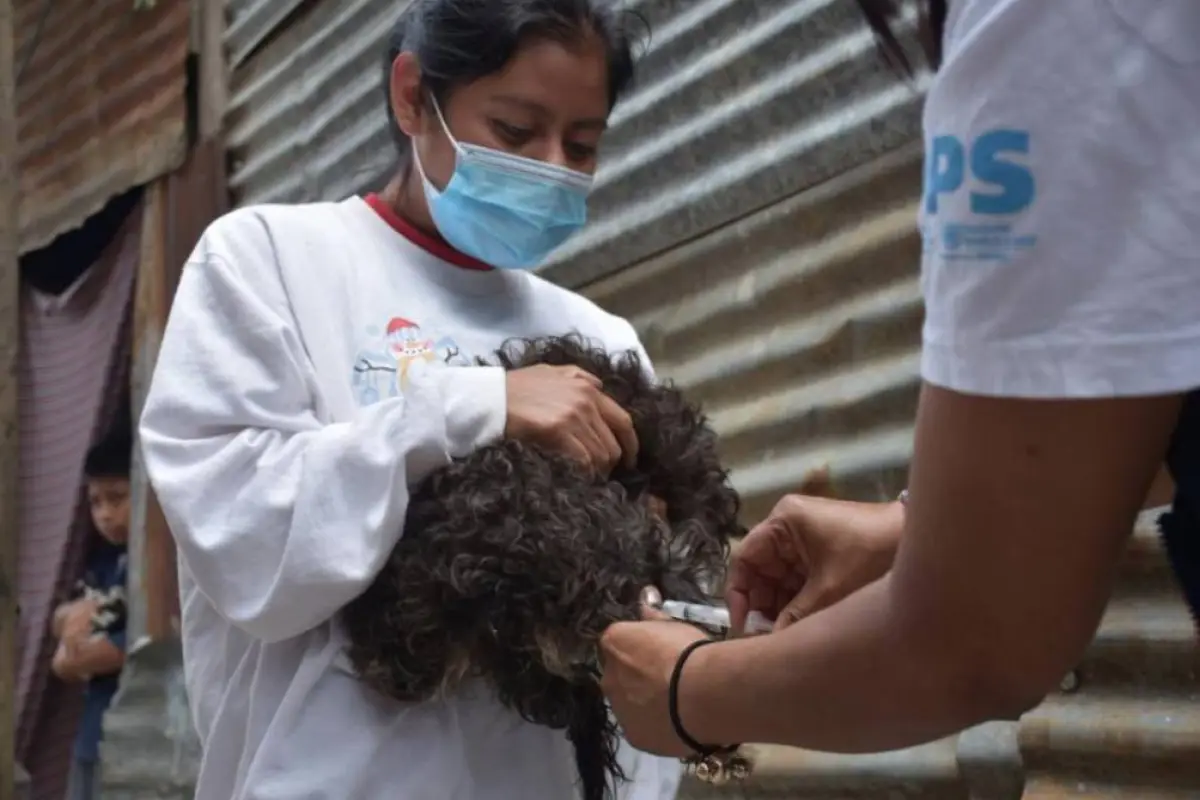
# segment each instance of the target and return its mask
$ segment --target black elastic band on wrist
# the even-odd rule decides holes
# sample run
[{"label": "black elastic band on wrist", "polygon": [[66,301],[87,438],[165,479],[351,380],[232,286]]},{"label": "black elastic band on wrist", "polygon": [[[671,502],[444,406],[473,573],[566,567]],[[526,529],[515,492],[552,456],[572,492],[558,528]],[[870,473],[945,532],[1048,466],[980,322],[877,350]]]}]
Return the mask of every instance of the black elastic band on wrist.
[{"label": "black elastic band on wrist", "polygon": [[690,656],[698,649],[703,646],[716,643],[721,640],[704,638],[690,644],[680,653],[671,675],[668,690],[668,708],[670,720],[675,734],[686,746],[702,757],[706,757],[715,754],[735,750],[736,746],[704,745],[695,740],[685,729],[680,718],[678,706],[678,695],[680,679],[684,665]]}]

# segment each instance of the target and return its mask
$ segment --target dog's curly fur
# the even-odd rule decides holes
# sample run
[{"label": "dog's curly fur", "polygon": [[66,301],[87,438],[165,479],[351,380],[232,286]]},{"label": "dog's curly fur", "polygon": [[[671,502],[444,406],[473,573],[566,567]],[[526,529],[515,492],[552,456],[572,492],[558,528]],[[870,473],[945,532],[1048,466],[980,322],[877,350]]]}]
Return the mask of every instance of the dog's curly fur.
[{"label": "dog's curly fur", "polygon": [[[578,336],[516,340],[505,345],[493,361],[509,371],[537,364],[576,365],[602,379],[604,390],[631,415],[640,445],[636,467],[616,469],[608,479],[589,475],[571,460],[513,440],[487,446],[430,475],[412,490],[403,535],[374,584],[342,612],[350,640],[349,657],[365,681],[384,694],[402,701],[424,701],[455,690],[464,680],[488,680],[502,703],[533,723],[566,730],[574,746],[585,800],[601,800],[622,776],[616,757],[619,735],[597,684],[597,641],[608,624],[639,617],[641,589],[652,584],[670,598],[701,602],[722,583],[730,539],[744,532],[738,521],[739,501],[718,458],[715,435],[699,409],[671,385],[655,384],[635,353],[615,357]],[[665,520],[650,512],[650,496],[664,501]]]}]

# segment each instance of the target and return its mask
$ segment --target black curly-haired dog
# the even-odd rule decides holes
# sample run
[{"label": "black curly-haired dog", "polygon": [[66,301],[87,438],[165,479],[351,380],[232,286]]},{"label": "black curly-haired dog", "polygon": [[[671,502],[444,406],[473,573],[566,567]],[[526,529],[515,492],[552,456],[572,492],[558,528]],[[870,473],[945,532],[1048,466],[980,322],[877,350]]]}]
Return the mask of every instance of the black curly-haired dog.
[{"label": "black curly-haired dog", "polygon": [[513,440],[487,446],[429,475],[412,490],[403,534],[377,580],[342,612],[350,640],[349,657],[364,680],[382,693],[402,701],[424,701],[452,691],[466,679],[484,679],[492,685],[502,703],[533,723],[566,730],[573,744],[585,800],[600,800],[624,777],[616,759],[619,735],[599,689],[596,659],[598,638],[612,622],[638,618],[641,589],[653,584],[668,598],[702,602],[721,586],[731,538],[745,533],[738,521],[739,501],[718,458],[715,436],[700,409],[670,385],[653,383],[635,353],[614,357],[577,336],[510,341],[497,355],[498,364],[510,370],[537,364],[577,365],[601,379],[606,392],[631,415],[640,446],[636,468],[619,467],[607,478],[592,476],[567,458]]}]

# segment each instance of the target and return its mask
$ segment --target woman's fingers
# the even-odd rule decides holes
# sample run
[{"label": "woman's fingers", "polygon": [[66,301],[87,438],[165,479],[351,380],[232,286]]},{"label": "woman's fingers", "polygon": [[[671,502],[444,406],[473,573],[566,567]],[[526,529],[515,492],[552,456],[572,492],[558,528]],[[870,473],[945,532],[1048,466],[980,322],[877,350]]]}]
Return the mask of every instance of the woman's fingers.
[{"label": "woman's fingers", "polygon": [[616,464],[622,459],[622,447],[602,416],[598,411],[590,421],[589,429],[595,440],[595,445],[598,449],[596,454],[598,462],[603,468],[603,474],[607,475]]},{"label": "woman's fingers", "polygon": [[605,425],[619,444],[624,463],[628,468],[636,465],[639,449],[639,445],[631,416],[610,397],[600,392],[597,401],[597,409]]},{"label": "woman's fingers", "polygon": [[562,445],[563,452],[570,458],[578,462],[585,470],[594,471],[596,468],[591,451],[585,442],[580,440],[576,435],[567,434],[564,438]]}]

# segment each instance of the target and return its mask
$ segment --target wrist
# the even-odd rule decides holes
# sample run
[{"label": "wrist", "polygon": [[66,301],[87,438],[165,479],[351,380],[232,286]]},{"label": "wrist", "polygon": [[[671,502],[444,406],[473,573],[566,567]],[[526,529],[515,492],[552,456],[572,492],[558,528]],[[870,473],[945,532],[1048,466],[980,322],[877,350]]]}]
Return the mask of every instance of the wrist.
[{"label": "wrist", "polygon": [[753,640],[739,639],[716,643],[696,649],[690,656],[681,673],[678,688],[678,708],[681,724],[691,738],[706,746],[726,746],[743,744],[737,735],[736,711],[745,709],[746,700],[736,695],[748,684],[739,678],[739,674],[746,661],[741,651],[744,644]]},{"label": "wrist", "polygon": [[[693,649],[679,672],[676,688],[676,703],[677,721],[673,721],[694,741],[706,746],[717,746],[722,743],[710,736],[711,731],[706,706],[709,693],[705,685],[711,678],[710,672],[707,668],[708,659],[720,643],[715,643]],[[686,737],[679,737],[686,742]]]},{"label": "wrist", "polygon": [[871,527],[871,534],[869,538],[869,547],[884,572],[890,569],[901,540],[905,526],[907,511],[907,499],[903,496],[894,501],[882,504],[879,510],[882,518],[878,524]]},{"label": "wrist", "polygon": [[507,394],[506,373],[502,368],[489,366],[449,367],[436,373],[441,385],[444,403],[448,452],[453,457],[462,457],[479,448],[499,441],[505,434],[507,415]]}]

